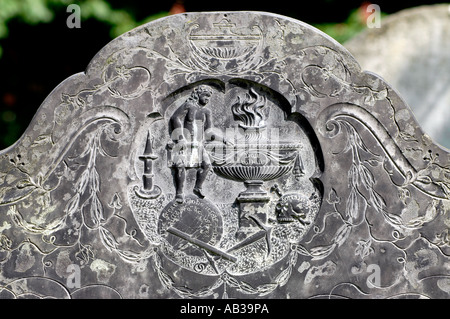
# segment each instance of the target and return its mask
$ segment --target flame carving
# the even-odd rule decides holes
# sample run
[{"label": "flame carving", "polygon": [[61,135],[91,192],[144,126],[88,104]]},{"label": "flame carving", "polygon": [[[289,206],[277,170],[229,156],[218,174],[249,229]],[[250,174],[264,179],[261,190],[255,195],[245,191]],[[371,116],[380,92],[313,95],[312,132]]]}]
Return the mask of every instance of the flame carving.
[{"label": "flame carving", "polygon": [[242,122],[241,127],[248,128],[261,128],[266,126],[265,121],[265,117],[262,111],[265,105],[266,101],[265,96],[261,96],[257,94],[255,90],[251,87],[250,93],[246,93],[244,98],[238,97],[237,103],[232,106],[232,111],[235,117]]}]

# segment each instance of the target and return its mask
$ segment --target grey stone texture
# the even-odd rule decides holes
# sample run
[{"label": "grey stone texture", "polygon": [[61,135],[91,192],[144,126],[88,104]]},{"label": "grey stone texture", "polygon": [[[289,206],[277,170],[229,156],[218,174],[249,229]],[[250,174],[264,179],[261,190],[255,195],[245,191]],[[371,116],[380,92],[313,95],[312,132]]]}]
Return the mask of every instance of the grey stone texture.
[{"label": "grey stone texture", "polygon": [[0,298],[360,298],[449,298],[450,155],[423,133],[407,105],[390,85],[375,74],[363,72],[349,52],[334,40],[305,23],[274,14],[254,12],[183,13],[154,21],[128,32],[109,43],[92,60],[84,73],[76,74],[59,84],[43,103],[26,131],[16,144],[0,153]]},{"label": "grey stone texture", "polygon": [[404,10],[389,16],[381,21],[381,28],[368,29],[344,44],[360,64],[362,68],[380,75],[398,91],[412,109],[416,118],[426,133],[430,135],[436,142],[449,149],[450,145],[450,15],[450,4],[440,4],[438,5],[422,6]]}]

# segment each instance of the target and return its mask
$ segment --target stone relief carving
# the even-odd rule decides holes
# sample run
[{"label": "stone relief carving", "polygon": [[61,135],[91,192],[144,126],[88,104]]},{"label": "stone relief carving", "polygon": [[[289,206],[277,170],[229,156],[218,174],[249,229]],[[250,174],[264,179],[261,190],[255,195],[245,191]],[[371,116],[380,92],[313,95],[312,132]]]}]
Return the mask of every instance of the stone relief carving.
[{"label": "stone relief carving", "polygon": [[[283,298],[448,297],[450,169],[449,152],[438,147],[421,131],[408,108],[392,88],[376,75],[362,72],[356,62],[341,46],[307,24],[277,15],[248,13],[194,13],[173,16],[139,27],[111,42],[92,60],[85,74],[77,74],[63,82],[44,102],[24,136],[14,146],[0,153],[0,298],[41,297],[74,298],[100,296],[128,298],[249,298],[268,297]],[[80,285],[73,284],[70,269],[80,267]],[[379,268],[379,280],[368,280],[371,270]]]}]

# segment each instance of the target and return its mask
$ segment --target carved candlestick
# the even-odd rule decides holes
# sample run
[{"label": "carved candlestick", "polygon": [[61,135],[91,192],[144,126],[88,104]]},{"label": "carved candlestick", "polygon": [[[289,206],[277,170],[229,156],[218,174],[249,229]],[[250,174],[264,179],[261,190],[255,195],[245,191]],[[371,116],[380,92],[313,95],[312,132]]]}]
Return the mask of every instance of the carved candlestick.
[{"label": "carved candlestick", "polygon": [[151,152],[153,152],[152,148],[152,144],[150,132],[148,132],[146,143],[143,155],[139,156],[139,160],[142,160],[144,163],[143,186],[135,190],[137,195],[143,198],[148,199],[153,199],[158,197],[161,193],[161,189],[157,186],[153,184],[153,176],[154,178],[152,162],[159,157]]}]

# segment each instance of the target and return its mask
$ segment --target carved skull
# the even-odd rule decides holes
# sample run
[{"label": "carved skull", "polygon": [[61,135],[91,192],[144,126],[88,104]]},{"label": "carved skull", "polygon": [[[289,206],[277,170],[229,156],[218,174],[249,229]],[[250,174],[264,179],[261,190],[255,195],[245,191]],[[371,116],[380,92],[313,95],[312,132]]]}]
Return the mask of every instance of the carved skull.
[{"label": "carved skull", "polygon": [[281,197],[278,202],[276,206],[276,215],[278,223],[291,223],[297,221],[301,223],[301,224],[305,226],[311,223],[305,220],[307,216],[306,214],[307,210],[305,203],[301,199],[297,194],[286,194]]}]

